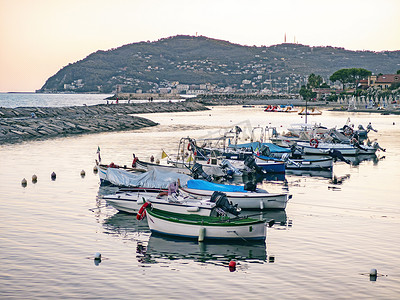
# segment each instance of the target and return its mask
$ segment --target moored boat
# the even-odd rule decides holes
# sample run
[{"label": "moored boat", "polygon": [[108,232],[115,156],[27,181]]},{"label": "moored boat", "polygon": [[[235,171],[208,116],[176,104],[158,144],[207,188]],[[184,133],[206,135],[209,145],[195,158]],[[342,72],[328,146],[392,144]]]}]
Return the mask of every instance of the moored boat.
[{"label": "moored boat", "polygon": [[205,215],[207,216],[228,213],[232,215],[239,215],[240,209],[230,204],[223,193],[216,192],[210,197],[197,197],[186,194],[180,191],[179,192],[157,191],[137,191],[121,191],[111,195],[105,195],[101,197],[118,210],[130,213],[137,213],[141,207],[146,202],[151,203],[154,208],[182,214],[194,214]]},{"label": "moored boat", "polygon": [[265,220],[259,220],[246,217],[241,217],[231,218],[222,216],[218,217],[195,215],[181,214],[169,212],[153,208],[150,206],[146,208],[148,226],[152,232],[172,236],[183,238],[194,239],[199,241],[216,240],[228,240],[251,241],[257,241],[264,242],[266,237],[266,224]]},{"label": "moored boat", "polygon": [[333,168],[333,159],[331,158],[303,158],[299,159],[289,159],[285,162],[286,166],[286,169],[305,170],[329,170]]},{"label": "moored boat", "polygon": [[[288,201],[292,196],[284,193],[270,193],[265,190],[257,188],[253,186],[249,188],[246,186],[240,185],[228,185],[208,182],[201,180],[189,180],[186,185],[180,187],[180,189],[192,195],[199,196],[211,196],[214,191],[219,191],[225,193],[230,201],[235,205],[236,204],[242,209],[254,209],[258,210],[271,209],[285,209]],[[248,188],[248,190],[244,189]]]}]

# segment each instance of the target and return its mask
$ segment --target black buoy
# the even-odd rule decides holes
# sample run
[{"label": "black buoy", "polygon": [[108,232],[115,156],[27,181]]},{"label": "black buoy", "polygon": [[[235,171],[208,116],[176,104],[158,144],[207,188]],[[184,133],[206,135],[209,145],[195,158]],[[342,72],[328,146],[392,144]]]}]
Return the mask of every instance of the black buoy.
[{"label": "black buoy", "polygon": [[81,170],[80,174],[82,178],[85,177],[85,171],[83,170]]},{"label": "black buoy", "polygon": [[56,178],[56,173],[53,171],[51,175],[51,179],[54,181]]},{"label": "black buoy", "polygon": [[34,174],[32,177],[32,183],[35,183],[33,184],[37,183],[37,175]]},{"label": "black buoy", "polygon": [[27,185],[27,181],[24,177],[21,182],[22,187],[26,187]]}]

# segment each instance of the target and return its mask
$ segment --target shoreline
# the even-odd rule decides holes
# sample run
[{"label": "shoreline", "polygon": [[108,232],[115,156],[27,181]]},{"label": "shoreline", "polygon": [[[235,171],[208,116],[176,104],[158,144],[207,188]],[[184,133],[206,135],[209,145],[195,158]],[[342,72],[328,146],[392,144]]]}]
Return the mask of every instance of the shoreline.
[{"label": "shoreline", "polygon": [[[208,100],[189,99],[185,101],[173,102],[160,102],[132,103],[108,104],[101,104],[90,106],[52,107],[26,107],[8,108],[0,107],[0,145],[17,143],[32,140],[40,140],[62,136],[107,132],[133,130],[157,125],[159,124],[146,118],[134,116],[136,114],[202,111],[209,110],[208,106],[235,105],[251,105],[257,106],[293,104],[295,106],[305,106],[306,102],[298,99],[238,99],[230,100],[226,99]],[[399,115],[400,111],[368,109],[349,110],[338,104],[319,102],[308,102],[308,107],[323,107],[331,111],[376,113],[385,114],[394,114]]]}]

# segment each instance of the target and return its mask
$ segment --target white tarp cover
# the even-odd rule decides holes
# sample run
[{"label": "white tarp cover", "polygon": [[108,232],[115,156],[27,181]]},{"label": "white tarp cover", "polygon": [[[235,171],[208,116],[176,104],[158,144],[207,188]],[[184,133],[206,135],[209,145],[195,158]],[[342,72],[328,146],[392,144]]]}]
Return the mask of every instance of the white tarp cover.
[{"label": "white tarp cover", "polygon": [[134,173],[124,170],[116,168],[107,168],[106,175],[106,180],[117,186],[136,187],[159,188],[168,188],[169,183],[175,182],[179,179],[181,185],[186,185],[188,180],[193,179],[190,176],[183,174],[155,169],[150,170],[144,173]]}]

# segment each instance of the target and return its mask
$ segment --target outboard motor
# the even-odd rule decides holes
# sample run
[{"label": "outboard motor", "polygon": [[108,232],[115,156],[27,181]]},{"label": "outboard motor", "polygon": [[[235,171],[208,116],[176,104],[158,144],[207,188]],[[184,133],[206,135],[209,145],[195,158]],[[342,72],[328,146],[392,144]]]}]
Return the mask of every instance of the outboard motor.
[{"label": "outboard motor", "polygon": [[256,183],[252,182],[247,182],[244,186],[244,190],[249,191],[254,191],[252,192],[256,191]]},{"label": "outboard motor", "polygon": [[347,163],[348,164],[350,164],[350,161],[346,159],[340,151],[335,149],[329,149],[328,153],[326,153],[334,159],[334,161],[338,160],[338,159]]},{"label": "outboard motor", "polygon": [[371,131],[371,130],[375,132],[378,132],[378,130],[375,130],[372,126],[370,121],[369,124],[367,126],[367,132]]},{"label": "outboard motor", "polygon": [[225,193],[217,191],[215,191],[212,195],[210,201],[211,202],[216,204],[217,212],[218,215],[218,209],[222,209],[224,212],[232,214],[236,216],[240,215],[240,208],[238,208],[237,204],[233,205],[228,199]]},{"label": "outboard motor", "polygon": [[257,165],[255,161],[254,157],[250,156],[246,158],[244,162],[245,166],[252,170],[253,170],[258,173],[263,173],[263,172],[262,168]]},{"label": "outboard motor", "polygon": [[201,177],[210,182],[212,181],[212,177],[206,173],[204,171],[201,164],[197,163],[195,163],[192,168],[191,170],[193,177],[193,178],[197,179],[197,178]]},{"label": "outboard motor", "polygon": [[269,157],[271,156],[271,152],[269,147],[265,145],[263,145],[260,150],[260,152],[263,156],[267,156]]},{"label": "outboard motor", "polygon": [[221,163],[221,168],[225,170],[228,176],[232,176],[236,174],[237,175],[243,175],[241,171],[233,166],[228,160],[224,159]]}]

